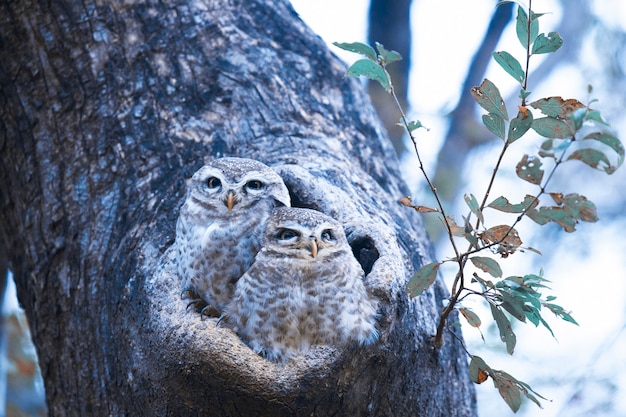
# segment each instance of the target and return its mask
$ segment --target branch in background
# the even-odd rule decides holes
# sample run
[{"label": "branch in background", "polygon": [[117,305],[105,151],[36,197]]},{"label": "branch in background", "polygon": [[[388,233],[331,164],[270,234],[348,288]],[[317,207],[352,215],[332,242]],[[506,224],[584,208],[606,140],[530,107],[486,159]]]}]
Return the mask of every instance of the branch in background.
[{"label": "branch in background", "polygon": [[[450,116],[450,127],[438,155],[437,169],[433,181],[444,201],[453,201],[461,190],[463,170],[468,156],[474,148],[484,143],[492,138],[485,136],[481,125],[474,116],[475,103],[468,94],[462,94],[457,106]],[[568,11],[567,18],[562,19],[557,30],[561,37],[568,39],[558,54],[549,54],[531,73],[533,85],[538,85],[542,80],[547,78],[553,70],[565,61],[575,60],[583,38],[580,34],[588,30],[593,21],[589,5],[585,0],[561,0],[563,9]],[[484,76],[492,54],[506,26],[510,20],[514,3],[497,7],[485,36],[473,59],[462,89],[463,93],[470,91],[471,87],[479,84]],[[506,98],[507,102],[517,100],[517,90],[514,96]]]},{"label": "branch in background", "polygon": [[[532,70],[530,75],[532,84],[536,86],[549,77],[553,70],[566,63],[575,62],[582,47],[582,41],[586,38],[580,34],[589,33],[590,28],[593,23],[593,14],[587,0],[561,0],[561,6],[567,13],[561,20],[556,31],[560,34],[561,38],[566,39],[558,54],[549,54]],[[507,97],[506,101],[516,101],[518,97],[518,92],[516,91],[513,96]]]},{"label": "branch in background", "polygon": [[438,155],[437,167],[433,180],[441,198],[445,201],[452,201],[460,191],[463,169],[467,157],[473,148],[491,138],[485,134],[481,124],[477,121],[474,113],[475,103],[471,95],[467,94],[473,86],[479,85],[483,78],[492,56],[505,28],[511,19],[514,3],[509,3],[496,8],[484,38],[472,60],[461,90],[460,99],[457,106],[450,116],[450,126]]},{"label": "branch in background", "polygon": [[[388,69],[393,80],[395,91],[402,108],[407,109],[411,43],[410,9],[412,0],[371,0],[368,16],[368,42],[371,46],[377,41],[384,45],[393,45],[394,49],[400,53],[404,59]],[[375,108],[389,135],[397,154],[403,153],[406,149],[403,142],[404,132],[403,127],[397,125],[398,119],[395,104],[389,94],[376,83],[368,82],[368,88],[370,97]]]}]

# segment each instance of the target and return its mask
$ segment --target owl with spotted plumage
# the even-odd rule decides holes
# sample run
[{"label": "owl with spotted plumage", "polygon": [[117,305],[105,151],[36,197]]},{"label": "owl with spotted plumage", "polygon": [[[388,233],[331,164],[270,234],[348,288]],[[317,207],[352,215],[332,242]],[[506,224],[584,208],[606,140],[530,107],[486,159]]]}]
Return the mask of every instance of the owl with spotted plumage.
[{"label": "owl with spotted plumage", "polygon": [[251,265],[261,246],[264,227],[274,207],[291,205],[289,193],[280,176],[264,163],[249,159],[228,157],[214,160],[197,171],[191,179],[185,202],[181,208],[176,229],[176,239],[178,270],[183,290],[193,295],[191,303],[203,307],[202,313],[218,317],[232,297],[237,281]]},{"label": "owl with spotted plumage", "polygon": [[294,357],[315,345],[345,346],[352,343],[369,344],[379,338],[376,326],[377,302],[368,295],[364,283],[364,272],[352,252],[340,223],[323,213],[307,209],[282,207],[275,209],[268,220],[263,239],[263,247],[250,268],[237,283],[233,299],[227,307],[222,319],[256,352],[271,360],[282,361]]}]

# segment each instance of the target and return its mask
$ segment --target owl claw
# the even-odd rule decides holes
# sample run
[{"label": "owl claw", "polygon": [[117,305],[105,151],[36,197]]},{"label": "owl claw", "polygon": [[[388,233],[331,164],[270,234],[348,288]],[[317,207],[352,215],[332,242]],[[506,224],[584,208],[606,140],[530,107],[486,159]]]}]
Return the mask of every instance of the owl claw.
[{"label": "owl claw", "polygon": [[[196,308],[198,308],[198,304],[204,304],[204,300],[203,300],[199,298],[191,300],[188,304],[187,303],[186,310],[190,309],[188,308],[193,305]],[[204,308],[206,308],[205,306]]]},{"label": "owl claw", "polygon": [[204,319],[204,316],[215,317],[221,317],[221,312],[215,307],[209,304],[208,304],[200,310],[200,314],[202,319]]},{"label": "owl claw", "polygon": [[[191,298],[195,300],[199,299],[199,297],[196,293],[193,288],[189,287],[188,288],[184,288],[179,296],[183,299],[187,298]],[[188,296],[186,297],[185,298],[185,293]]]}]

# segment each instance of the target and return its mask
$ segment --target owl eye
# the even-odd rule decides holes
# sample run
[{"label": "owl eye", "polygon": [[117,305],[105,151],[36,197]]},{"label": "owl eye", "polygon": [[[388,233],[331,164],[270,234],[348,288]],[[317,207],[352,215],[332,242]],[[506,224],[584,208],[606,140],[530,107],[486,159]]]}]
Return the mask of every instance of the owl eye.
[{"label": "owl eye", "polygon": [[324,240],[334,240],[334,236],[332,231],[329,229],[327,229],[322,232],[321,237]]},{"label": "owl eye", "polygon": [[213,189],[217,188],[221,186],[221,180],[215,177],[209,177],[206,183],[208,187],[209,188]]},{"label": "owl eye", "polygon": [[280,240],[288,240],[298,236],[298,232],[288,229],[283,229],[278,233],[277,238]]},{"label": "owl eye", "polygon": [[263,182],[262,182],[258,180],[251,180],[245,184],[246,188],[253,190],[259,190],[263,188],[264,186]]}]

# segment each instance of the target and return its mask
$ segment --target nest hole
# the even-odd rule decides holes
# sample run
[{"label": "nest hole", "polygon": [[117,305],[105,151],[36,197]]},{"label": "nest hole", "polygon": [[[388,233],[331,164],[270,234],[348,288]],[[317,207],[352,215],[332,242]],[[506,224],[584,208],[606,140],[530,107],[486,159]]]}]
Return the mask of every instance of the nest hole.
[{"label": "nest hole", "polygon": [[379,253],[374,244],[373,240],[368,236],[361,236],[363,237],[358,237],[350,242],[353,254],[362,267],[366,275],[370,273],[374,264],[379,257]]}]

